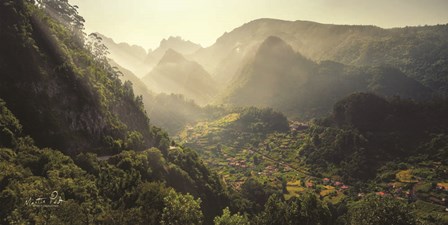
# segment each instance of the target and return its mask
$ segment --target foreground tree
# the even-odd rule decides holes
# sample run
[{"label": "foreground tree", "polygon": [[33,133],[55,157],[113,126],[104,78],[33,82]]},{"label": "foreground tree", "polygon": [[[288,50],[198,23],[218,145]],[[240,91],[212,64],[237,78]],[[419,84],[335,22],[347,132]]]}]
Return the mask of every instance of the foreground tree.
[{"label": "foreground tree", "polygon": [[227,207],[223,210],[223,214],[221,216],[217,216],[214,220],[214,224],[217,225],[249,225],[250,223],[248,219],[245,215],[240,215],[242,214],[238,213],[232,215],[228,207]]},{"label": "foreground tree", "polygon": [[320,225],[331,224],[331,214],[326,204],[322,202],[312,193],[306,193],[299,197],[294,197],[286,201],[279,195],[272,195],[265,205],[265,209],[259,216],[257,220],[257,224],[268,225],[302,225],[300,224],[309,225]]},{"label": "foreground tree", "polygon": [[408,206],[404,203],[398,200],[394,199],[390,197],[382,197],[375,195],[368,195],[363,199],[355,203],[349,207],[349,213],[348,224],[355,225],[361,224],[366,225],[381,225],[385,224],[392,225],[415,225],[416,221],[411,211]]},{"label": "foreground tree", "polygon": [[189,194],[184,195],[176,192],[172,188],[164,199],[165,205],[162,216],[161,225],[195,225],[202,224],[203,218],[203,214],[200,209],[201,199],[195,200],[193,196]]}]

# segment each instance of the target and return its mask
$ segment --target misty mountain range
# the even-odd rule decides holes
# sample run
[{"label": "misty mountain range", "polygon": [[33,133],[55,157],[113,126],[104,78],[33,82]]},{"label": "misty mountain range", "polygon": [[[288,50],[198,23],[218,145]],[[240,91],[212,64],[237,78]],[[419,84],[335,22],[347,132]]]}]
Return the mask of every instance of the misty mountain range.
[{"label": "misty mountain range", "polygon": [[[110,50],[112,59],[141,78],[149,90],[157,93],[180,94],[200,105],[213,104],[222,104],[240,106],[249,106],[272,107],[285,113],[291,117],[304,119],[327,114],[337,100],[354,92],[371,92],[384,96],[396,96],[420,100],[436,95],[446,95],[446,77],[448,42],[445,38],[448,34],[448,25],[386,29],[372,26],[331,25],[305,21],[286,21],[271,19],[260,19],[245,24],[218,38],[215,44],[206,48],[175,36],[161,41],[158,48],[143,55],[143,48],[124,44],[117,44],[106,38],[104,43]],[[131,56],[131,60],[119,56]],[[128,61],[134,62],[132,66]]]}]

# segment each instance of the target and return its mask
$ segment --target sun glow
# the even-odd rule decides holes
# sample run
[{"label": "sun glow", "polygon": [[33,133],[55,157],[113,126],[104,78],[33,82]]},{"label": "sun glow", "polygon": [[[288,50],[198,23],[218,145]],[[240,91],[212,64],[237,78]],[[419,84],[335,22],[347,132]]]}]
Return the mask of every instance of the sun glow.
[{"label": "sun glow", "polygon": [[146,48],[156,48],[162,39],[171,36],[180,36],[185,39],[198,43],[206,47],[214,43],[224,32],[228,32],[239,26],[250,21],[261,18],[273,18],[287,20],[306,20],[324,23],[345,24],[361,24],[376,25],[382,27],[391,27],[446,23],[448,19],[446,12],[448,1],[444,0],[393,0],[362,1],[356,0],[317,0],[313,1],[303,0],[165,0],[68,0],[74,4],[79,5],[80,14],[86,19],[86,27],[88,31],[101,33],[114,38],[118,41],[125,41],[129,43],[142,45]]},{"label": "sun glow", "polygon": [[182,11],[186,9],[188,5],[186,1],[182,0],[158,0],[157,3],[157,7],[158,11],[163,12],[177,12]]}]

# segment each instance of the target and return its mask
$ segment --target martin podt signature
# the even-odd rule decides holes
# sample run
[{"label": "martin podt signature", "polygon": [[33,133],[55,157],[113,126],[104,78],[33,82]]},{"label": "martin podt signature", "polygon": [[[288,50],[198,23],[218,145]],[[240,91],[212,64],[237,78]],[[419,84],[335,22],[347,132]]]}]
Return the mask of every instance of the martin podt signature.
[{"label": "martin podt signature", "polygon": [[57,191],[53,191],[49,197],[40,197],[34,198],[30,197],[25,203],[26,206],[37,207],[59,207],[64,201],[61,196],[60,197]]}]

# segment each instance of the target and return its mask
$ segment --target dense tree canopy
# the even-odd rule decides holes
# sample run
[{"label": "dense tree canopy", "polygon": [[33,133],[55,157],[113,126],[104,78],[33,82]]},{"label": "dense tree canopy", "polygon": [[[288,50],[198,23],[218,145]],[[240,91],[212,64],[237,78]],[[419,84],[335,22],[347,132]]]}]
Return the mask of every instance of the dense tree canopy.
[{"label": "dense tree canopy", "polygon": [[403,203],[398,200],[394,199],[390,197],[382,197],[375,195],[371,195],[356,203],[349,209],[349,223],[347,224],[355,225],[359,224],[372,225],[388,224],[393,225],[410,225],[417,224],[414,216],[409,208]]}]

